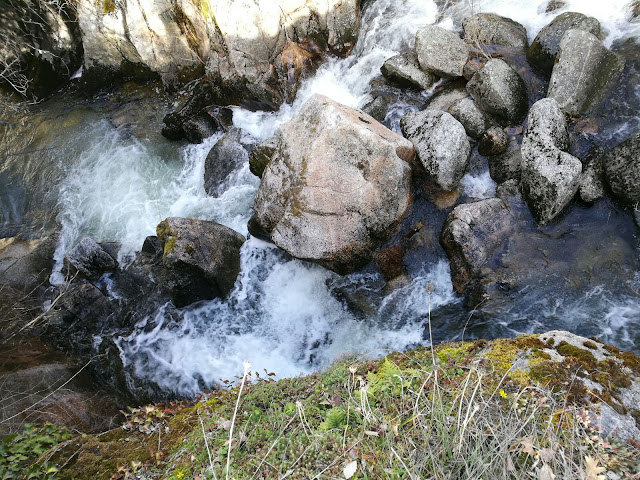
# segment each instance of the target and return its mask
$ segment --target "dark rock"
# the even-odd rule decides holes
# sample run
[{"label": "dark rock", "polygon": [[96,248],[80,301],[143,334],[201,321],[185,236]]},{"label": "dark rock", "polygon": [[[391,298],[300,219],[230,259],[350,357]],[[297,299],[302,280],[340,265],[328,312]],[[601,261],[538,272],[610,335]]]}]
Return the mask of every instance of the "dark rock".
[{"label": "dark rock", "polygon": [[521,48],[526,48],[528,44],[527,31],[523,25],[508,18],[492,13],[478,13],[466,18],[461,22],[464,30],[464,39],[474,44],[487,45],[500,45]]},{"label": "dark rock", "polygon": [[380,122],[384,121],[386,117],[388,111],[389,103],[382,95],[377,96],[363,108],[363,111]]},{"label": "dark rock", "polygon": [[604,154],[602,161],[604,168],[606,180],[616,198],[628,205],[636,207],[640,199],[640,130]]},{"label": "dark rock", "polygon": [[73,276],[77,275],[84,278],[96,280],[104,273],[114,270],[117,265],[116,260],[103,249],[99,244],[89,237],[84,237],[72,250],[68,252],[65,258],[65,266],[69,275]]},{"label": "dark rock", "polygon": [[526,85],[518,73],[502,60],[498,59],[490,59],[483,68],[474,75],[467,85],[467,89],[476,102],[479,108],[493,116],[504,125],[516,124],[522,121],[526,113],[528,105]]},{"label": "dark rock", "polygon": [[556,100],[563,111],[573,116],[583,115],[591,106],[601,101],[607,86],[615,75],[622,70],[624,63],[621,57],[607,49],[597,37],[583,30],[571,29],[566,32],[561,41],[556,63],[552,72],[547,96]]},{"label": "dark rock", "polygon": [[464,126],[465,130],[469,136],[478,139],[492,126],[493,122],[490,117],[477,107],[475,101],[470,98],[464,98],[455,102],[449,109],[449,113]]},{"label": "dark rock", "polygon": [[478,279],[482,267],[493,254],[496,249],[516,228],[516,223],[512,212],[501,198],[491,198],[475,202],[456,206],[449,215],[444,225],[441,237],[441,242],[450,260],[452,280],[456,291],[462,293]]},{"label": "dark rock", "polygon": [[109,300],[98,288],[89,283],[73,283],[63,294],[61,305],[68,312],[80,322],[83,328],[93,333],[98,332],[104,327],[108,317],[112,315],[113,309]]},{"label": "dark rock", "polygon": [[476,73],[483,68],[486,62],[490,59],[480,53],[476,53],[474,50],[470,56],[467,62],[464,67],[463,72],[463,77],[467,80],[471,80]]},{"label": "dark rock", "polygon": [[551,74],[560,46],[561,41],[566,32],[572,29],[579,29],[587,32],[599,37],[602,35],[600,23],[597,19],[575,12],[567,12],[558,16],[551,22],[541,29],[529,48],[527,54],[527,58],[531,64],[547,75]]},{"label": "dark rock", "polygon": [[163,263],[168,275],[168,285],[174,304],[178,307],[183,307],[197,301],[223,297],[229,294],[240,271],[240,249],[245,240],[244,236],[225,226],[212,222],[200,220],[169,217],[157,226],[157,235],[163,250]]},{"label": "dark rock", "polygon": [[509,140],[509,138],[502,127],[491,127],[481,137],[478,147],[478,152],[484,156],[492,156],[499,155],[507,151]]},{"label": "dark rock", "polygon": [[635,0],[631,2],[626,6],[627,13],[628,11],[627,17],[629,22],[636,23],[640,21],[640,0]]},{"label": "dark rock", "polygon": [[157,236],[149,236],[145,238],[141,251],[144,254],[154,257],[157,255],[162,253],[162,247],[159,240]]},{"label": "dark rock", "polygon": [[402,246],[397,245],[379,251],[375,256],[375,260],[376,264],[386,279],[391,280],[406,274],[407,272],[403,262],[404,254],[404,250]]},{"label": "dark rock", "polygon": [[240,144],[241,130],[233,128],[220,139],[209,152],[205,161],[204,170],[204,187],[207,194],[216,197],[222,194],[225,190],[225,179],[240,165],[249,161],[249,155],[245,148]]},{"label": "dark rock", "polygon": [[397,55],[386,60],[381,68],[381,73],[389,80],[402,86],[412,87],[424,90],[429,89],[438,79],[436,75],[430,72],[422,70],[418,61],[418,57],[416,51],[412,51],[407,53]]},{"label": "dark rock", "polygon": [[469,52],[469,46],[456,34],[438,26],[430,25],[419,30],[416,35],[415,49],[418,57],[418,61],[421,69],[442,77],[453,78],[462,76],[464,66],[468,60]]},{"label": "dark rock", "polygon": [[492,179],[499,184],[512,179],[519,182],[521,174],[522,155],[520,147],[513,150],[508,151],[500,155],[493,156],[489,158],[489,171]]},{"label": "dark rock", "polygon": [[420,112],[412,112],[403,116],[400,123],[404,136],[413,142],[418,158],[429,175],[441,189],[451,191],[455,189],[463,175],[469,160],[471,148],[464,128],[461,123],[448,113],[435,110],[424,110]]},{"label": "dark rock", "polygon": [[[199,143],[206,137],[208,132],[215,128],[216,130],[220,128],[218,122],[205,111],[205,108],[216,103],[219,99],[221,95],[220,89],[211,82],[207,81],[199,81],[193,88],[188,98],[182,107],[178,110],[165,116],[164,121],[165,125],[162,130],[162,135],[171,140],[180,140],[187,137],[187,132],[192,139],[197,140],[200,138],[200,142],[192,142]],[[216,131],[214,129],[211,134]]]},{"label": "dark rock", "polygon": [[536,102],[530,109],[527,128],[522,145],[522,185],[527,203],[538,223],[545,224],[553,220],[567,205],[573,198],[578,189],[582,165],[581,161],[564,151],[568,148],[569,140],[564,114],[555,100],[548,98]]}]

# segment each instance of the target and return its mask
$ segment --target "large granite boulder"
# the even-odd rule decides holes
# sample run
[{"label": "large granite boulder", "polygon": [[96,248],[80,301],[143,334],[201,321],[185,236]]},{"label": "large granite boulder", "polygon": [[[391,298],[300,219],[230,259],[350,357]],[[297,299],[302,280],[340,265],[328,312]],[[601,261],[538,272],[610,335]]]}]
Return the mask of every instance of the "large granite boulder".
[{"label": "large granite boulder", "polygon": [[455,189],[463,175],[469,160],[471,148],[463,125],[448,113],[436,110],[425,110],[418,112],[412,112],[403,116],[400,123],[403,134],[415,145],[417,156],[429,175],[441,189],[451,191]]},{"label": "large granite boulder", "polygon": [[242,164],[248,162],[249,158],[248,152],[240,142],[241,133],[240,129],[232,128],[229,132],[224,135],[220,139],[209,152],[205,160],[204,171],[204,187],[207,194],[216,197],[225,192],[225,182],[228,176]]},{"label": "large granite boulder", "polygon": [[449,109],[449,113],[464,126],[465,130],[469,136],[478,139],[494,124],[493,120],[484,112],[479,108],[474,100],[468,97],[456,101]]},{"label": "large granite boulder", "polygon": [[528,125],[522,144],[522,170],[521,177],[523,192],[531,211],[539,224],[549,223],[564,209],[578,191],[582,165],[580,160],[566,152],[570,143],[564,114],[555,100],[548,98],[537,102],[531,107],[528,117]]},{"label": "large granite boulder", "polygon": [[547,96],[556,100],[563,111],[571,116],[579,116],[583,114],[593,105],[597,104],[603,97],[605,89],[615,75],[622,69],[624,62],[619,56],[605,48],[601,41],[595,36],[583,30],[573,29],[566,32],[560,44],[557,60],[552,72]]},{"label": "large granite boulder", "polygon": [[475,101],[479,108],[493,116],[504,125],[520,123],[526,114],[528,103],[526,86],[519,74],[504,61],[500,59],[490,59],[482,69],[475,73],[467,85],[467,89]]},{"label": "large granite boulder", "polygon": [[560,42],[567,31],[573,29],[577,29],[585,31],[597,37],[601,37],[601,27],[600,22],[596,19],[577,12],[566,12],[554,18],[554,20],[541,29],[529,48],[527,54],[527,58],[531,65],[532,65],[548,75],[551,74],[560,46]]},{"label": "large granite boulder", "polygon": [[429,25],[419,30],[416,34],[415,47],[417,54],[420,67],[424,70],[443,77],[458,77],[462,76],[464,67],[468,59],[470,50],[468,45],[456,34],[445,29],[434,25]]},{"label": "large granite boulder", "polygon": [[167,282],[175,307],[182,307],[197,301],[223,297],[229,294],[240,271],[240,250],[245,240],[244,236],[229,228],[214,222],[183,218],[169,217],[157,226],[157,234],[163,253],[162,262],[167,274]]},{"label": "large granite boulder", "polygon": [[606,180],[615,196],[620,200],[628,205],[636,207],[640,200],[640,131],[636,133],[603,155],[602,161],[604,168]]},{"label": "large granite boulder", "polygon": [[[294,118],[281,126],[265,148],[270,159],[262,175],[261,183],[255,199],[254,213],[249,226],[252,234],[270,238],[275,244],[295,257],[317,262],[339,273],[351,272],[371,260],[374,249],[378,247],[389,231],[404,215],[410,200],[410,163],[414,155],[414,148],[411,142],[395,134],[366,114],[339,104],[321,95],[313,95]],[[263,147],[256,148],[259,153]]]},{"label": "large granite boulder", "polygon": [[389,80],[402,86],[407,86],[425,90],[430,88],[438,79],[436,75],[427,71],[422,70],[418,61],[418,57],[416,51],[411,51],[407,53],[394,56],[386,60],[381,68],[381,73]]},{"label": "large granite boulder", "polygon": [[231,104],[238,100],[249,99],[274,107],[294,98],[300,80],[310,75],[328,54],[347,55],[355,44],[359,28],[359,9],[357,0],[334,0],[327,2],[316,0],[294,0],[284,3],[273,0],[242,2],[231,0],[159,0],[152,2],[128,2],[80,0],[77,7],[84,45],[84,81],[103,86],[116,77],[141,78],[158,75],[166,84],[180,85],[204,75],[221,88],[215,103]]},{"label": "large granite boulder", "polygon": [[464,34],[464,39],[473,44],[486,45],[486,44],[506,46],[520,48],[526,48],[528,44],[527,32],[525,27],[521,24],[510,19],[493,13],[478,13],[465,18],[462,23]]}]

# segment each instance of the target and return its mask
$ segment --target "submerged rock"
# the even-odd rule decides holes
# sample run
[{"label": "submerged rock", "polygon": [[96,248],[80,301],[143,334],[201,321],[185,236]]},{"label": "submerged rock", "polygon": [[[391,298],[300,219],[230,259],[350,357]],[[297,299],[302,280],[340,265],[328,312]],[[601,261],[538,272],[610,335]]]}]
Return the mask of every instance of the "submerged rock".
[{"label": "submerged rock", "polygon": [[558,16],[551,22],[541,29],[529,48],[527,54],[527,58],[530,64],[541,70],[545,74],[550,75],[552,71],[560,46],[561,41],[567,31],[573,29],[577,29],[585,31],[597,37],[601,37],[601,26],[599,21],[593,17],[589,17],[577,12],[567,12]]},{"label": "submerged rock", "polygon": [[528,103],[525,83],[515,70],[502,60],[498,59],[491,59],[472,78],[467,85],[467,89],[480,109],[488,113],[505,125],[520,123],[526,114]]},{"label": "submerged rock", "polygon": [[443,28],[433,25],[429,25],[419,30],[416,34],[416,38],[415,47],[420,67],[427,72],[431,72],[439,76],[448,77],[458,77],[462,76],[464,67],[469,57],[469,47],[458,35]]},{"label": "submerged rock", "polygon": [[196,83],[192,90],[190,95],[184,104],[176,111],[166,115],[163,120],[165,125],[162,130],[162,135],[171,140],[179,140],[186,138],[192,143],[201,143],[203,139],[213,134],[221,128],[220,122],[206,111],[206,108],[214,103],[218,94],[220,88],[207,81],[201,81]]},{"label": "submerged rock", "polygon": [[429,175],[441,189],[451,191],[455,189],[463,175],[469,160],[471,149],[464,127],[450,113],[434,110],[424,110],[420,112],[412,112],[403,116],[400,123],[403,134],[415,145],[417,156]]},{"label": "submerged rock", "polygon": [[197,301],[228,296],[240,271],[240,249],[245,240],[244,236],[225,226],[209,221],[171,217],[158,224],[157,230],[158,239],[163,250],[162,262],[167,274],[167,284],[175,306],[182,307]]},{"label": "submerged rock", "polygon": [[441,242],[450,260],[451,272],[454,287],[459,293],[463,293],[470,285],[476,281],[484,264],[490,259],[497,247],[501,245],[507,236],[515,230],[516,226],[513,213],[501,198],[490,198],[471,203],[456,206],[446,219],[441,236]]},{"label": "submerged rock", "polygon": [[528,204],[538,223],[545,224],[553,220],[567,205],[573,198],[578,189],[582,165],[581,161],[564,151],[568,149],[569,139],[564,115],[555,99],[546,98],[537,102],[531,107],[528,118],[528,125],[522,144],[522,187]]},{"label": "submerged rock", "polygon": [[427,71],[422,70],[418,61],[418,57],[416,51],[412,51],[407,53],[397,55],[386,60],[381,68],[381,73],[389,80],[402,86],[407,86],[425,90],[430,88],[438,79],[436,75]]},{"label": "submerged rock", "polygon": [[406,275],[407,271],[403,263],[404,253],[404,247],[397,245],[379,251],[375,256],[375,262],[385,278],[389,281],[401,276]]},{"label": "submerged rock", "polygon": [[393,226],[401,219],[409,204],[410,182],[410,162],[414,155],[414,147],[409,141],[395,134],[364,113],[341,105],[321,95],[313,95],[294,118],[281,126],[274,137],[267,142],[270,155],[254,204],[254,215],[250,223],[250,231],[255,235],[270,237],[275,244],[295,257],[317,262],[339,273],[351,272],[371,260],[372,254]]},{"label": "submerged rock", "polygon": [[487,45],[500,45],[519,48],[526,48],[528,44],[527,32],[525,27],[519,23],[505,17],[492,13],[478,13],[463,19],[462,24],[464,31],[464,39],[474,44]]},{"label": "submerged rock", "polygon": [[607,49],[597,37],[583,30],[571,29],[564,35],[560,44],[557,60],[552,72],[547,96],[556,100],[563,111],[573,116],[583,115],[593,105],[598,103],[602,99],[606,86],[622,68],[624,64],[623,60],[614,53]]},{"label": "submerged rock", "polygon": [[602,159],[606,180],[615,196],[620,200],[628,205],[636,207],[640,199],[640,132],[636,132],[630,137],[612,149],[605,153]]},{"label": "submerged rock", "polygon": [[488,162],[490,175],[493,180],[498,183],[503,183],[512,179],[519,182],[521,177],[522,155],[521,149],[519,147],[502,154],[490,157]]},{"label": "submerged rock", "polygon": [[106,272],[112,271],[116,268],[117,264],[116,260],[96,242],[89,237],[85,237],[65,256],[65,265],[70,276],[76,275],[86,278],[96,280]]}]

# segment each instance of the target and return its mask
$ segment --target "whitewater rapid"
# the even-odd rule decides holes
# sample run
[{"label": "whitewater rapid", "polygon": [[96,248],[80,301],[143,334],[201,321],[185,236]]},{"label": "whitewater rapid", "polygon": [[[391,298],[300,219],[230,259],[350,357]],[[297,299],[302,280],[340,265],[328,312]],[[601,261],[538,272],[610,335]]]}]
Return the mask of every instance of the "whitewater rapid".
[{"label": "whitewater rapid", "polygon": [[[448,263],[442,256],[420,263],[411,272],[411,283],[383,297],[384,281],[376,271],[366,271],[342,277],[315,265],[293,259],[270,244],[251,238],[242,248],[242,271],[229,298],[201,303],[184,311],[177,320],[164,306],[138,324],[132,335],[117,340],[124,364],[135,376],[153,381],[164,390],[191,395],[242,372],[242,361],[249,360],[256,371],[265,369],[282,377],[311,372],[346,354],[375,355],[428,343],[424,328],[428,314],[426,284],[436,286],[430,302],[433,311],[454,311],[442,319],[457,319],[454,325],[434,324],[439,340],[461,339],[467,316],[452,288]],[[217,221],[245,234],[259,180],[243,164],[226,179],[225,192],[216,199],[206,195],[203,184],[204,159],[220,135],[213,136],[200,145],[185,146],[171,159],[154,145],[128,137],[105,121],[94,123],[87,135],[95,140],[65,170],[60,186],[58,222],[61,228],[56,258],[59,272],[65,252],[87,234],[99,241],[121,242],[120,261],[126,263],[163,219],[172,215]],[[351,107],[362,108],[371,100],[370,81],[377,77],[383,61],[413,45],[415,33],[422,26],[436,22],[448,29],[458,30],[461,18],[472,11],[493,11],[526,25],[530,40],[557,14],[570,9],[598,17],[607,33],[605,44],[640,35],[640,25],[627,22],[626,1],[570,1],[564,10],[544,14],[543,1],[494,0],[461,2],[442,13],[432,0],[374,0],[367,5],[358,42],[350,58],[330,60],[302,85],[295,101],[276,112],[255,112],[234,108],[233,123],[254,143],[270,137],[279,125],[291,118],[311,95],[318,92]],[[618,335],[640,323],[640,303],[630,297],[620,301],[609,300],[611,292],[597,291],[572,302],[554,306],[552,298],[532,306],[538,316],[546,312],[560,324],[570,315],[579,317],[597,302],[605,318],[600,334]],[[486,171],[466,175],[461,183],[468,198],[494,197],[496,186]],[[507,314],[500,325],[502,334],[513,334],[546,326],[544,322],[521,325]],[[397,132],[399,118],[412,107],[401,103],[391,106],[386,122]],[[344,292],[366,304],[360,311],[345,307]],[[425,102],[433,93],[432,89],[421,94]],[[52,280],[62,281],[58,272]]]}]

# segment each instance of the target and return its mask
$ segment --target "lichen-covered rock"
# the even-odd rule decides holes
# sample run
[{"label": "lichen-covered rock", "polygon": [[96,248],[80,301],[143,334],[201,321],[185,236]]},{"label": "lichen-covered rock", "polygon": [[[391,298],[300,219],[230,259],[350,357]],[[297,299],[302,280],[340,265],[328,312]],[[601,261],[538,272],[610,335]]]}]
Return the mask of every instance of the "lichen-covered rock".
[{"label": "lichen-covered rock", "polygon": [[579,186],[579,194],[582,201],[586,203],[592,203],[605,197],[606,194],[603,182],[603,174],[602,157],[598,151],[595,155],[589,155],[585,161],[583,161],[583,172],[580,179]]},{"label": "lichen-covered rock", "polygon": [[517,72],[501,59],[491,59],[472,78],[467,85],[467,89],[476,102],[479,108],[493,116],[504,125],[515,124],[521,122],[525,115],[528,107],[527,92],[524,82]]},{"label": "lichen-covered rock", "polygon": [[464,126],[465,130],[469,136],[478,139],[494,124],[489,116],[479,109],[474,100],[470,98],[464,98],[455,102],[449,109],[449,113]]},{"label": "lichen-covered rock", "polygon": [[416,34],[415,48],[417,53],[419,65],[424,70],[439,76],[453,78],[462,76],[464,67],[469,57],[469,47],[458,35],[443,28],[433,25],[429,25],[419,30]]},{"label": "lichen-covered rock", "polygon": [[485,156],[495,156],[506,152],[509,144],[509,138],[503,128],[495,126],[488,129],[481,137],[478,147],[478,154]]},{"label": "lichen-covered rock", "polygon": [[256,147],[249,155],[249,161],[250,171],[256,176],[261,178],[267,166],[278,152],[278,138],[275,136],[265,141]]},{"label": "lichen-covered rock", "polygon": [[471,203],[463,204],[456,206],[446,219],[441,236],[441,242],[450,260],[452,281],[457,292],[462,293],[479,277],[481,267],[490,259],[494,251],[515,228],[515,224],[512,212],[501,198],[490,198]]},{"label": "lichen-covered rock", "polygon": [[463,19],[462,24],[464,31],[464,39],[472,43],[478,43],[481,45],[492,44],[520,48],[526,48],[528,44],[527,32],[525,27],[519,23],[511,19],[492,13],[478,13]]},{"label": "lichen-covered rock", "polygon": [[460,86],[457,81],[450,84],[446,84],[439,88],[429,100],[425,108],[429,110],[436,110],[448,112],[455,103],[461,100],[470,97],[464,86]]},{"label": "lichen-covered rock", "polygon": [[162,262],[167,274],[167,284],[175,307],[182,307],[197,301],[223,297],[229,294],[240,271],[240,250],[245,240],[244,236],[229,228],[214,222],[192,219],[169,217],[157,226],[157,234],[163,253]]},{"label": "lichen-covered rock", "polygon": [[597,37],[601,37],[601,27],[600,22],[596,19],[577,12],[566,12],[554,18],[554,20],[541,29],[529,48],[527,54],[527,58],[530,63],[537,68],[548,75],[551,74],[560,45],[562,39],[567,31],[573,29],[578,29],[588,32]]},{"label": "lichen-covered rock", "polygon": [[451,191],[455,189],[463,175],[469,160],[471,148],[464,128],[461,123],[448,113],[436,110],[424,110],[420,112],[412,112],[403,116],[401,120],[401,129],[406,138],[412,141],[415,146],[418,158],[429,175],[441,189]]},{"label": "lichen-covered rock", "polygon": [[375,119],[380,122],[384,121],[388,112],[389,106],[389,102],[384,96],[380,95],[374,98],[373,100],[363,107],[363,111]]},{"label": "lichen-covered rock", "polygon": [[607,86],[615,75],[622,69],[624,62],[619,56],[605,48],[601,41],[595,36],[583,30],[571,29],[566,32],[561,41],[556,62],[553,68],[547,96],[556,100],[563,111],[573,116],[583,115],[593,105],[597,104],[602,98]]},{"label": "lichen-covered rock", "polygon": [[425,90],[430,88],[438,79],[436,75],[427,71],[422,70],[418,61],[418,57],[416,51],[412,51],[407,53],[397,55],[386,60],[381,68],[381,73],[389,80],[402,86],[407,86]]},{"label": "lichen-covered rock", "polygon": [[79,23],[84,43],[84,81],[99,87],[106,85],[115,78],[159,76],[168,85],[180,85],[203,75],[221,87],[216,100],[218,104],[232,104],[239,100],[249,99],[274,107],[294,98],[300,81],[310,75],[329,53],[336,55],[348,55],[355,44],[359,28],[359,9],[357,0],[318,1],[294,0],[284,3],[273,0],[242,2],[231,0],[159,0],[152,2],[128,2],[80,0],[77,7]]},{"label": "lichen-covered rock", "polygon": [[640,200],[640,130],[612,149],[605,153],[602,159],[606,180],[615,196],[628,205],[635,206]]},{"label": "lichen-covered rock", "polygon": [[116,260],[102,248],[99,244],[89,237],[85,237],[70,251],[67,254],[65,258],[65,265],[70,275],[78,275],[85,278],[97,280],[104,273],[114,270],[117,265]]},{"label": "lichen-covered rock", "polygon": [[255,199],[254,212],[250,225],[251,234],[270,237],[275,244],[297,258],[314,261],[339,273],[351,272],[371,260],[373,252],[391,229],[403,216],[409,204],[410,182],[410,162],[414,155],[414,147],[409,141],[395,134],[364,113],[341,105],[321,95],[313,95],[294,118],[280,127],[274,138],[269,141],[270,159],[264,171],[259,189]]},{"label": "lichen-covered rock", "polygon": [[209,152],[205,160],[204,171],[204,187],[207,194],[216,197],[225,192],[225,181],[230,174],[241,164],[248,162],[249,156],[248,152],[240,143],[241,130],[233,128],[220,139]]},{"label": "lichen-covered rock", "polygon": [[522,144],[522,185],[527,203],[538,223],[545,224],[553,220],[567,205],[573,198],[578,189],[582,165],[580,160],[567,153],[569,139],[564,114],[555,100],[548,98],[536,102],[529,111],[528,124]]}]

